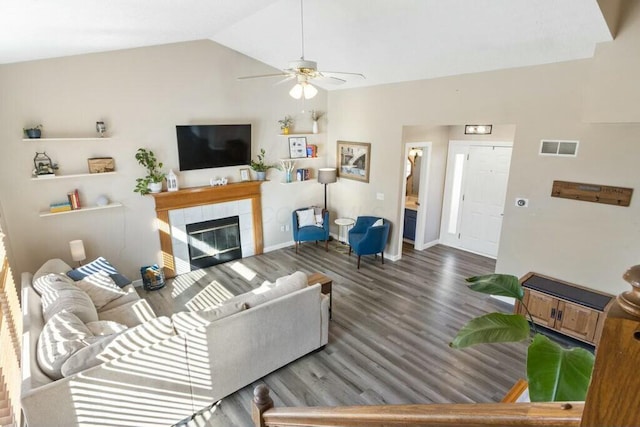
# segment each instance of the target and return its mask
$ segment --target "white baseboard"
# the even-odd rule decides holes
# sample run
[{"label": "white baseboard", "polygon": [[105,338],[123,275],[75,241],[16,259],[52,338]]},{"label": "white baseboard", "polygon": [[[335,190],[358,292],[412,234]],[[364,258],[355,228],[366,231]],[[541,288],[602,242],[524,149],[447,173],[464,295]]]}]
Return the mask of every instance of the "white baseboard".
[{"label": "white baseboard", "polygon": [[266,247],[263,248],[263,252],[269,252],[288,247],[295,245],[295,243],[292,239],[291,241],[286,242]]},{"label": "white baseboard", "polygon": [[440,240],[438,239],[432,241],[424,243],[421,247],[415,249],[420,250],[424,250],[434,246],[440,244]]},{"label": "white baseboard", "polygon": [[401,260],[401,255],[399,254],[393,255],[389,255],[385,254],[385,260],[388,260],[394,262],[399,260],[400,258]]}]

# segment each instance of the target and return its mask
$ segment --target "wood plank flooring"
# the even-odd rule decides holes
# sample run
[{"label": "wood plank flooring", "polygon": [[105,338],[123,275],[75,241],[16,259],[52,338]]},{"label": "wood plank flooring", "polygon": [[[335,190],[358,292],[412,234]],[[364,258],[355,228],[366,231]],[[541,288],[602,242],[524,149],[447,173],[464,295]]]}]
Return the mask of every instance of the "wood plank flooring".
[{"label": "wood plank flooring", "polygon": [[371,256],[363,257],[360,271],[356,269],[356,256],[347,256],[344,245],[333,241],[326,253],[322,245],[306,243],[301,246],[297,255],[292,247],[198,271],[176,278],[160,291],[139,291],[159,315],[168,314],[188,303],[238,294],[259,286],[263,280],[272,280],[294,271],[321,272],[333,279],[333,318],[329,327],[329,343],[325,348],[299,359],[222,400],[218,405],[189,423],[195,426],[251,426],[249,401],[254,387],[261,383],[269,386],[276,406],[314,406],[466,402],[498,402],[514,383],[525,375],[526,343],[488,345],[462,350],[449,349],[448,344],[462,325],[472,317],[491,311],[510,311],[511,307],[489,297],[467,290],[464,278],[493,272],[496,261],[443,246],[437,246],[418,252],[405,244],[402,260],[395,262],[388,261],[383,265]]}]

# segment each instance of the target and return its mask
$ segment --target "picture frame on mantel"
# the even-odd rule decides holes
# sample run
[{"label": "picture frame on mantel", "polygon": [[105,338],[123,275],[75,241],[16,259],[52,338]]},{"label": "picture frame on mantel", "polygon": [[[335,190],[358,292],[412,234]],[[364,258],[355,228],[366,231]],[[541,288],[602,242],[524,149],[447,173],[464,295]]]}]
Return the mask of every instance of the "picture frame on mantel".
[{"label": "picture frame on mantel", "polygon": [[337,141],[337,162],[338,160],[337,175],[341,178],[350,179],[368,183],[370,174],[370,160],[371,144],[369,143],[341,141]]},{"label": "picture frame on mantel", "polygon": [[240,175],[241,181],[250,181],[250,173],[249,168],[243,168],[241,169],[240,170]]}]

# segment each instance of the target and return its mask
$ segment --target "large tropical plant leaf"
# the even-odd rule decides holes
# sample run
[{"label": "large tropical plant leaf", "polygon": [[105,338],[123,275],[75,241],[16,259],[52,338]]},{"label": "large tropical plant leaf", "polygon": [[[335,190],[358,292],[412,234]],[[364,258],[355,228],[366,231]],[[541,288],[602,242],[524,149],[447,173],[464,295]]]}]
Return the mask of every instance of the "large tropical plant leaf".
[{"label": "large tropical plant leaf", "polygon": [[530,398],[533,402],[556,401],[585,401],[595,358],[593,354],[582,348],[565,349],[545,336],[536,334],[528,350],[527,365],[527,372]]},{"label": "large tropical plant leaf", "polygon": [[469,288],[475,291],[491,295],[510,297],[522,301],[524,297],[524,291],[516,276],[504,274],[490,274],[492,275],[476,276],[468,278],[465,280],[470,283]]},{"label": "large tropical plant leaf", "polygon": [[529,324],[522,315],[516,314],[491,313],[473,319],[463,326],[450,344],[452,348],[462,348],[481,343],[512,342],[525,340],[529,335]]}]

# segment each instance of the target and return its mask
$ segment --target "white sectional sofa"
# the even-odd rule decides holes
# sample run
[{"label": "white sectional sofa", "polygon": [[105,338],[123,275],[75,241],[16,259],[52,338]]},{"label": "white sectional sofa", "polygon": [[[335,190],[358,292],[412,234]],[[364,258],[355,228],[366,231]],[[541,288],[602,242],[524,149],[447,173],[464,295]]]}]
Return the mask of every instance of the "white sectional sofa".
[{"label": "white sectional sofa", "polygon": [[[321,294],[320,284],[307,284],[307,276],[300,272],[279,279],[273,284],[267,282],[254,291],[232,298],[219,307],[207,311],[175,313],[171,318],[156,318],[146,301],[140,299],[132,285],[125,286],[121,295],[96,310],[98,319],[112,322],[89,322],[80,319],[87,313],[71,314],[79,305],[73,302],[56,314],[51,312],[51,301],[64,301],[64,295],[78,293],[69,289],[60,276],[71,268],[60,260],[50,262],[35,274],[22,273],[23,336],[22,361],[22,406],[28,427],[90,425],[113,426],[171,425],[277,369],[326,344],[328,340],[328,297]],[[60,366],[42,360],[65,352],[65,363]],[[44,280],[55,284],[44,291],[37,286]],[[43,314],[43,301],[47,314],[47,323]],[[76,330],[85,331],[69,338]],[[43,295],[34,290],[34,282]],[[126,324],[116,328],[114,322]]]}]

